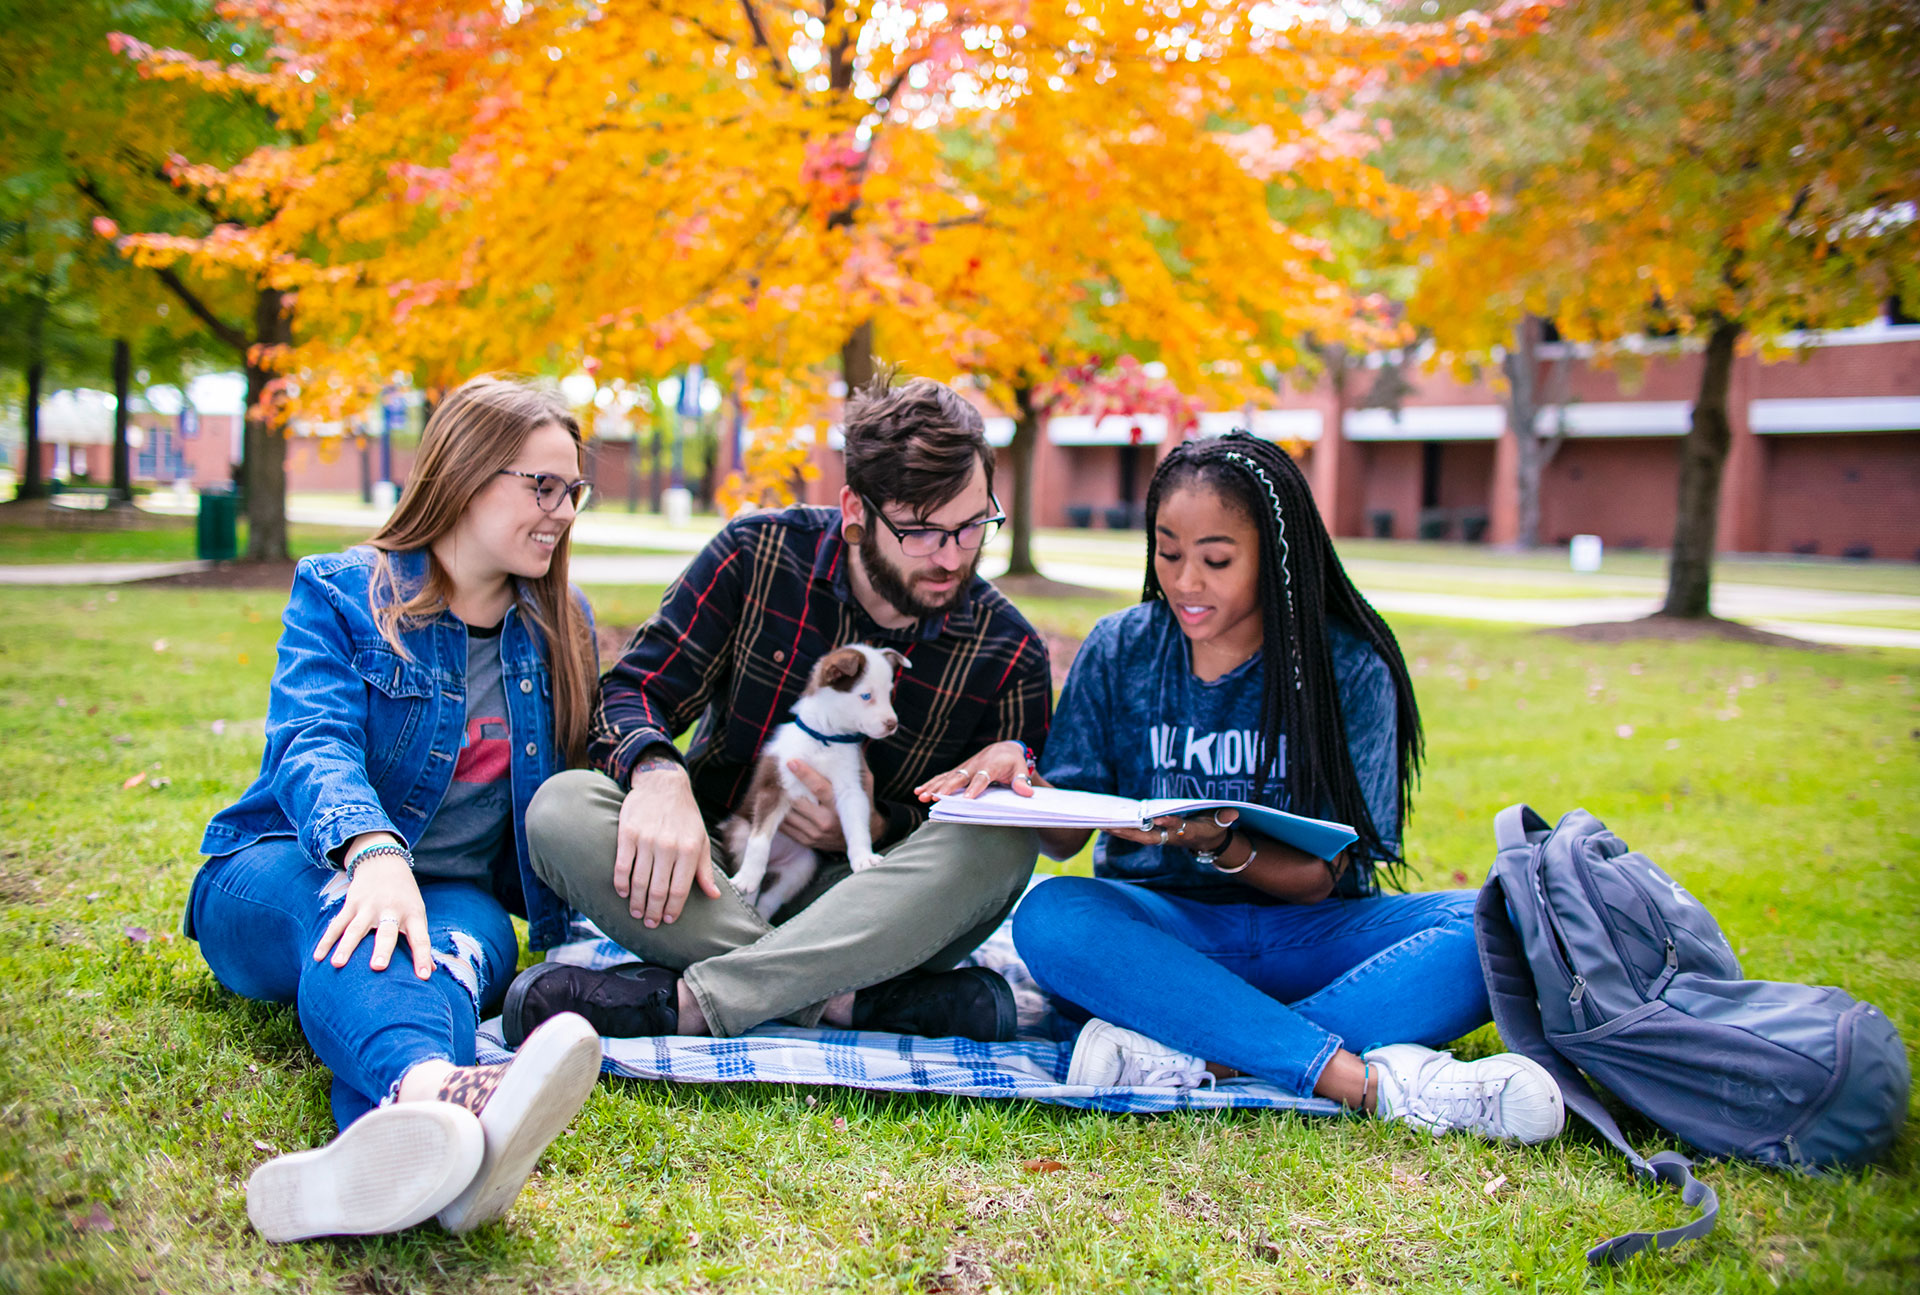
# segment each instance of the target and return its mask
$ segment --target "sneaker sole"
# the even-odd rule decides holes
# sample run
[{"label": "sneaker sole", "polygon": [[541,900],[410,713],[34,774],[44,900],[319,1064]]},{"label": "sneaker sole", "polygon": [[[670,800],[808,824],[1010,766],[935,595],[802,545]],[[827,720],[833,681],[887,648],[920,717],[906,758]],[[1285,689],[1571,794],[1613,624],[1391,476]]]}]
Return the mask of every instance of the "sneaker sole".
[{"label": "sneaker sole", "polygon": [[524,1014],[527,995],[532,986],[541,978],[562,968],[565,964],[550,962],[543,962],[518,975],[511,983],[502,1007],[501,1024],[503,1041],[510,1050],[517,1050],[526,1039],[528,1031],[525,1027]]},{"label": "sneaker sole", "polygon": [[389,1105],[368,1112],[323,1148],[278,1157],[256,1168],[247,1185],[247,1210],[254,1227],[267,1241],[281,1243],[328,1235],[372,1235],[402,1231],[434,1217],[470,1185],[483,1164],[485,1139],[480,1121],[468,1110],[448,1103],[420,1102]]},{"label": "sneaker sole", "polygon": [[588,1099],[600,1073],[601,1045],[599,1036],[585,1019],[574,1013],[560,1013],[536,1029],[512,1062],[478,1118],[484,1134],[484,1160],[464,1191],[438,1211],[439,1222],[450,1232],[464,1233],[505,1214],[524,1186],[542,1153]]}]

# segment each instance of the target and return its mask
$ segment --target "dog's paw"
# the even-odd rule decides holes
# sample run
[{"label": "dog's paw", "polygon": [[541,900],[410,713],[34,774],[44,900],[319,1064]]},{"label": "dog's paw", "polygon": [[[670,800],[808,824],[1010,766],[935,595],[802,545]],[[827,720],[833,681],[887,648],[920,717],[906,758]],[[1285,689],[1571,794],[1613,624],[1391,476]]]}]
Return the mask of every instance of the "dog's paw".
[{"label": "dog's paw", "polygon": [[857,873],[875,866],[883,861],[883,857],[876,853],[869,851],[862,853],[849,853],[848,860],[852,871]]}]

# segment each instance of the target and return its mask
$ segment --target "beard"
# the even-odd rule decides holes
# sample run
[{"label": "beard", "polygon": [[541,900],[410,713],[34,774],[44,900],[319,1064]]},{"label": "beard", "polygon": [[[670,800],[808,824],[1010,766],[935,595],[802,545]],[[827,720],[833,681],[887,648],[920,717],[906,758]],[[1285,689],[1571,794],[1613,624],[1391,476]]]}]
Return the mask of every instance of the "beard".
[{"label": "beard", "polygon": [[925,619],[943,614],[957,605],[970,585],[983,550],[974,552],[968,564],[953,573],[954,588],[934,602],[917,595],[915,583],[880,550],[879,537],[880,525],[869,525],[858,549],[868,581],[876,594],[901,614],[918,619]]}]

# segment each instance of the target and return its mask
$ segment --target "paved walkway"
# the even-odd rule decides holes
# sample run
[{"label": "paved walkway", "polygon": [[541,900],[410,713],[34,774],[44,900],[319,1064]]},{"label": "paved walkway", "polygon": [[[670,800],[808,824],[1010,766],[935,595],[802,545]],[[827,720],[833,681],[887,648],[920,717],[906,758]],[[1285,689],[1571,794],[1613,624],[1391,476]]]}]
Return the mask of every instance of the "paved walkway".
[{"label": "paved walkway", "polygon": [[[1610,594],[1598,596],[1496,596],[1501,590],[1566,586],[1568,575],[1538,568],[1390,561],[1370,557],[1351,564],[1358,584],[1381,612],[1486,622],[1554,626],[1638,619],[1658,609],[1663,583],[1640,577],[1603,576]],[[1723,581],[1713,587],[1714,613],[1810,642],[1851,646],[1920,649],[1920,630],[1783,619],[1792,616],[1820,616],[1835,622],[1853,612],[1920,611],[1920,596],[1872,594]],[[595,510],[577,521],[572,578],[582,585],[663,584],[673,579],[718,526],[711,518],[676,528],[650,515]],[[1054,581],[1131,594],[1139,589],[1142,542],[1138,535],[1094,533],[1038,536],[1041,568]],[[0,565],[0,585],[120,584],[204,569],[205,562]],[[381,518],[373,510],[356,505],[295,499],[288,510],[292,521],[372,530]],[[1426,582],[1485,584],[1488,593],[1430,592],[1405,587]],[[981,570],[990,577],[1005,571],[1006,557],[990,553]],[[595,546],[654,549],[659,552],[612,554],[595,551]]]},{"label": "paved walkway", "polygon": [[160,578],[208,569],[213,563],[201,561],[180,561],[176,562],[144,562],[0,565],[0,585],[58,586],[119,584]]}]

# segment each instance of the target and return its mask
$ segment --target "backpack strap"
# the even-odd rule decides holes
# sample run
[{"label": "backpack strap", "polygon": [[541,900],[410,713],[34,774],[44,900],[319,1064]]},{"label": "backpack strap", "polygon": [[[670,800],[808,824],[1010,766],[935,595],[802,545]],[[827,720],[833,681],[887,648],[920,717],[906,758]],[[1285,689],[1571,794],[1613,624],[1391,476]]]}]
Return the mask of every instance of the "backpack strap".
[{"label": "backpack strap", "polygon": [[[1665,1183],[1680,1190],[1685,1205],[1700,1207],[1695,1218],[1683,1226],[1652,1232],[1632,1232],[1604,1240],[1586,1252],[1590,1265],[1619,1264],[1650,1246],[1660,1250],[1708,1234],[1716,1224],[1719,1207],[1716,1192],[1691,1174],[1691,1160],[1675,1152],[1661,1152],[1648,1159],[1635,1151],[1583,1075],[1548,1043],[1540,1018],[1532,973],[1511,920],[1497,867],[1480,892],[1475,909],[1476,938],[1494,1021],[1506,1046],[1544,1067],[1558,1083],[1567,1109],[1582,1118],[1629,1161],[1638,1176],[1651,1183]],[[1527,832],[1529,818],[1543,830],[1548,826],[1523,805],[1501,812],[1498,828]]]},{"label": "backpack strap", "polygon": [[[1551,833],[1551,825],[1528,805],[1522,803],[1510,806],[1498,812],[1495,818],[1496,849],[1502,852],[1529,845]],[[1535,833],[1541,834],[1537,839]]]}]

